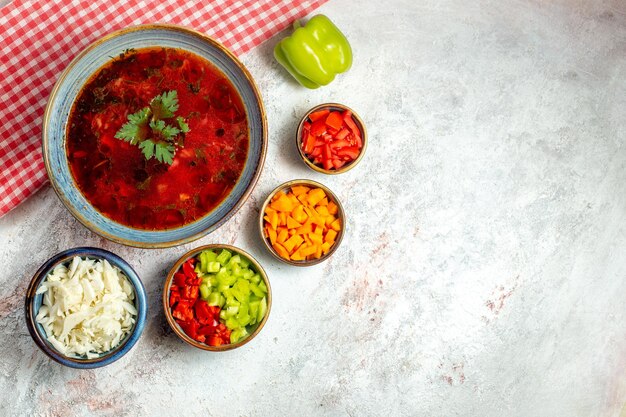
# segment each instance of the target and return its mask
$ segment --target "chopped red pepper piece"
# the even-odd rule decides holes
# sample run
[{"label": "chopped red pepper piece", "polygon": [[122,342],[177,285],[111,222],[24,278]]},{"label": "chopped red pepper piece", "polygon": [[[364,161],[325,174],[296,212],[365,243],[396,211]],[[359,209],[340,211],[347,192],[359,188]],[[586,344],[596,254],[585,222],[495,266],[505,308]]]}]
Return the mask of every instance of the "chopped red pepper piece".
[{"label": "chopped red pepper piece", "polygon": [[304,145],[304,149],[305,153],[311,153],[313,150],[315,146],[315,138],[310,134],[309,133],[306,137]]},{"label": "chopped red pepper piece", "polygon": [[180,294],[178,291],[170,291],[169,304],[170,307],[172,307],[181,299]]},{"label": "chopped red pepper piece", "polygon": [[198,324],[192,317],[191,319],[178,321],[177,322],[186,334],[193,339],[197,340],[199,335],[198,334]]},{"label": "chopped red pepper piece", "polygon": [[359,154],[359,150],[355,147],[345,147],[336,151],[337,156],[347,156],[351,159],[353,160],[357,158]]},{"label": "chopped red pepper piece", "polygon": [[344,122],[354,135],[359,136],[361,135],[361,133],[357,126],[354,122],[352,118],[351,113],[347,112],[345,113],[343,118]]},{"label": "chopped red pepper piece", "polygon": [[209,304],[205,301],[200,299],[196,301],[194,306],[195,312],[196,317],[199,323],[206,325],[213,322],[213,317],[212,313],[209,309]]},{"label": "chopped red pepper piece", "polygon": [[207,336],[212,335],[216,333],[216,327],[208,325],[203,326],[199,327],[198,331],[198,335],[199,334]]},{"label": "chopped red pepper piece", "polygon": [[212,316],[217,320],[219,321],[219,316],[220,310],[221,310],[219,306],[209,306],[209,311]]},{"label": "chopped red pepper piece", "polygon": [[325,116],[329,114],[330,111],[327,109],[322,109],[310,114],[308,118],[313,122],[314,122],[325,117]]},{"label": "chopped red pepper piece", "polygon": [[[182,266],[182,269],[184,274],[187,278],[194,279],[198,276],[197,275],[194,270],[193,264],[188,260],[188,261],[184,262]],[[192,259],[194,258],[189,258]]]},{"label": "chopped red pepper piece", "polygon": [[349,141],[344,139],[340,139],[342,140],[336,140],[331,143],[330,144],[331,149],[335,150],[337,148],[347,147],[351,145]]},{"label": "chopped red pepper piece", "polygon": [[187,285],[184,287],[182,287],[182,291],[181,294],[182,298],[189,300],[193,303],[198,298],[199,292],[199,286],[191,285]]},{"label": "chopped red pepper piece", "polygon": [[335,169],[338,169],[345,165],[346,162],[338,159],[333,159],[333,161],[332,162]]},{"label": "chopped red pepper piece", "polygon": [[187,277],[183,274],[179,272],[177,272],[174,276],[174,284],[181,288],[185,286]]},{"label": "chopped red pepper piece", "polygon": [[336,130],[340,130],[343,124],[343,118],[340,112],[336,111],[331,111],[333,112],[330,112],[325,121],[326,125]]},{"label": "chopped red pepper piece", "polygon": [[310,156],[315,157],[320,156],[322,152],[321,146],[316,146]]},{"label": "chopped red pepper piece", "polygon": [[193,314],[192,306],[193,302],[189,300],[180,300],[176,305],[172,313],[173,317],[183,321],[189,321],[194,319]]},{"label": "chopped red pepper piece", "polygon": [[323,135],[326,131],[326,124],[324,120],[325,119],[319,119],[312,124],[310,133],[314,136],[318,136]]},{"label": "chopped red pepper piece", "polygon": [[207,344],[211,346],[219,346],[223,344],[223,340],[220,336],[214,335],[210,335],[207,339]]},{"label": "chopped red pepper piece", "polygon": [[345,138],[350,134],[350,132],[347,128],[343,128],[335,135],[335,139],[340,140],[344,139]]}]

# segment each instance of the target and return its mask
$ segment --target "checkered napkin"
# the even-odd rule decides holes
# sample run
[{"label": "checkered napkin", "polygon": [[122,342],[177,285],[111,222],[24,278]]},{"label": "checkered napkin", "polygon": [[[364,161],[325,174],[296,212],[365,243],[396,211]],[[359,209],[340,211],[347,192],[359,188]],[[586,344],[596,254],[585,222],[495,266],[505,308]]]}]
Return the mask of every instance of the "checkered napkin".
[{"label": "checkered napkin", "polygon": [[49,93],[61,72],[82,49],[105,34],[131,25],[151,23],[166,23],[182,25],[201,31],[215,38],[239,56],[287,27],[293,20],[304,16],[328,0],[105,0],[15,0],[0,10],[0,217],[48,182],[41,152],[41,125],[43,113]]}]

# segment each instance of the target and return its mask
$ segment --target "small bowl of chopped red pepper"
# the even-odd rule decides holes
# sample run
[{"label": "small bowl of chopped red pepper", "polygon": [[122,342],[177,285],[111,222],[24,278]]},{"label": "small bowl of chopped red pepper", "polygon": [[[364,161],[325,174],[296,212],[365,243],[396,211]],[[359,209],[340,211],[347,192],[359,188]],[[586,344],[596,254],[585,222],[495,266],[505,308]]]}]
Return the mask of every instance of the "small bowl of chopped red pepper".
[{"label": "small bowl of chopped red pepper", "polygon": [[296,142],[300,155],[307,166],[316,171],[327,174],[338,174],[348,171],[358,164],[364,155],[367,144],[367,135],[364,123],[354,111],[345,105],[337,103],[326,103],[317,106],[308,111],[299,123],[296,136]]},{"label": "small bowl of chopped red pepper", "polygon": [[167,320],[174,331],[182,340],[195,347],[210,351],[221,351],[233,349],[243,345],[251,340],[260,332],[267,320],[271,306],[271,288],[265,271],[253,257],[241,249],[228,245],[207,245],[192,250],[183,255],[169,272],[163,291],[163,305]]}]

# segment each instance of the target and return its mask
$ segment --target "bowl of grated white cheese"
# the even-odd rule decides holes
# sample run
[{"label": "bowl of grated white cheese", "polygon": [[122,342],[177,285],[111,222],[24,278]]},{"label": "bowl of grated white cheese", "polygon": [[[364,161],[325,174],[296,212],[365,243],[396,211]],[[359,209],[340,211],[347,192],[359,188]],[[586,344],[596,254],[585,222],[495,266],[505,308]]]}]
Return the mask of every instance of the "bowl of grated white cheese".
[{"label": "bowl of grated white cheese", "polygon": [[64,365],[75,368],[94,368],[104,366],[117,360],[129,351],[139,338],[144,328],[147,310],[145,289],[133,268],[119,256],[98,248],[83,247],[66,250],[52,257],[36,272],[28,288],[25,306],[26,320],[29,331],[39,348],[52,359]]}]

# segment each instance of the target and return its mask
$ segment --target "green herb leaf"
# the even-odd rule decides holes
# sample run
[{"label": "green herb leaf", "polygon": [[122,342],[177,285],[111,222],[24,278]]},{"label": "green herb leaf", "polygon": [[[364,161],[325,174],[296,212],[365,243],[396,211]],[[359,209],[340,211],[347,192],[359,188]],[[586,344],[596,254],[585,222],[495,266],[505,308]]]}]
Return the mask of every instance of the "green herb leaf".
[{"label": "green herb leaf", "polygon": [[119,131],[115,134],[115,138],[121,139],[134,145],[146,139],[147,133],[148,133],[146,128],[148,120],[150,116],[150,109],[146,107],[135,113],[128,116],[128,122],[122,126]]},{"label": "green herb leaf", "polygon": [[155,148],[155,156],[158,161],[171,165],[173,163],[173,159],[175,150],[175,146],[161,142],[157,142]]},{"label": "green herb leaf", "polygon": [[151,159],[154,155],[155,148],[155,144],[152,140],[148,139],[140,143],[139,146],[147,160]]},{"label": "green herb leaf", "polygon": [[188,125],[182,117],[178,116],[176,119],[180,128],[180,130],[184,133],[186,133],[190,130]]},{"label": "green herb leaf", "polygon": [[152,111],[154,119],[158,119],[171,118],[178,109],[179,105],[178,106],[177,91],[175,90],[164,92],[164,93],[153,98],[150,104]]},{"label": "green herb leaf", "polygon": [[166,123],[162,120],[153,121],[150,122],[150,127],[154,133],[161,135],[163,139],[168,140],[172,140],[180,133],[179,129],[173,126],[165,124]]},{"label": "green herb leaf", "polygon": [[[149,106],[142,109],[128,116],[128,121],[116,132],[115,137],[133,145],[137,145],[147,160],[154,158],[163,163],[172,164],[176,151],[176,146],[182,147],[185,134],[190,131],[189,127],[184,118],[180,116],[176,117],[176,122],[170,119],[175,117],[174,112],[178,110],[177,91],[171,90],[157,96],[151,100]],[[172,123],[168,124],[167,119]]]}]

